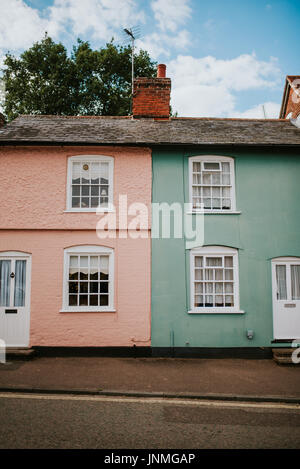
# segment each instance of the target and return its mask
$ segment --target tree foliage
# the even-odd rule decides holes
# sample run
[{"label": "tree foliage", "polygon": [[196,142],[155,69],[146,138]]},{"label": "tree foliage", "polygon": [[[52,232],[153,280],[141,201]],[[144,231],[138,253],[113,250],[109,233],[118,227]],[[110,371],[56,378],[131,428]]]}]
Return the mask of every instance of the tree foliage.
[{"label": "tree foliage", "polygon": [[[98,50],[92,50],[88,42],[78,40],[69,58],[65,47],[60,43],[56,43],[46,35],[41,41],[36,43],[17,58],[10,54],[6,55],[3,77],[5,85],[5,96],[4,111],[9,121],[20,114],[80,115],[128,115],[130,111],[131,87],[131,46],[122,47],[114,44],[113,40],[104,47]],[[135,76],[141,76],[154,77],[156,72],[156,63],[151,59],[146,51],[141,50],[135,57]]]}]

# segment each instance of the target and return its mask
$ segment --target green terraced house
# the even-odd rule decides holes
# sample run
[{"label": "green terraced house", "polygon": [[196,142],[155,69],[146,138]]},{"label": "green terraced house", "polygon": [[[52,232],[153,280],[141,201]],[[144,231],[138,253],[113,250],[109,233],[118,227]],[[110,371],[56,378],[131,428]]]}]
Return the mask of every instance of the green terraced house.
[{"label": "green terraced house", "polygon": [[[152,327],[151,342],[154,354],[190,355],[194,353],[211,356],[224,351],[235,357],[239,350],[263,355],[275,347],[285,347],[300,336],[300,137],[299,118],[294,114],[292,121],[285,119],[290,106],[286,97],[281,112],[283,118],[270,120],[246,119],[171,119],[163,123],[156,134],[157,144],[152,146],[152,198],[154,203],[180,203],[187,218],[203,217],[203,242],[190,242],[184,237],[165,238],[161,235],[152,239]],[[155,225],[158,220],[153,218],[152,231],[159,230]]]}]

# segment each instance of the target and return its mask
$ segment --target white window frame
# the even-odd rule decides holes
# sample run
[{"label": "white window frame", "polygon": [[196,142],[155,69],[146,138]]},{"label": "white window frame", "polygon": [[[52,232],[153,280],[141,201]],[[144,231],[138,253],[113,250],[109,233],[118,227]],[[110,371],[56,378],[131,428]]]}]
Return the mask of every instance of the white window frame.
[{"label": "white window frame", "polygon": [[[67,194],[66,199],[67,203],[66,212],[113,212],[113,190],[114,168],[114,158],[110,156],[100,155],[78,155],[76,156],[72,156],[68,158],[67,181]],[[74,162],[84,164],[99,163],[103,162],[108,163],[109,167],[109,176],[108,207],[90,207],[86,208],[80,207],[78,208],[72,207],[72,167]]]},{"label": "white window frame", "polygon": [[[291,302],[300,301],[292,299],[291,273],[291,264],[300,265],[300,257],[278,257],[271,260],[272,274],[272,283],[273,301],[281,301],[286,303]],[[284,265],[286,268],[285,277],[286,275],[286,281],[287,299],[277,299],[277,290],[276,269],[276,265]]]},{"label": "white window frame", "polygon": [[[198,156],[189,157],[189,200],[191,209],[191,213],[204,213],[213,214],[220,213],[224,214],[241,213],[236,211],[235,181],[235,176],[234,159],[233,157],[213,155],[202,155]],[[201,209],[193,207],[193,162],[206,163],[204,162],[213,163],[220,163],[224,162],[229,163],[230,167],[230,176],[231,182],[230,186],[231,192],[230,196],[231,204],[231,209]],[[212,185],[206,186],[211,187]]]},{"label": "white window frame", "polygon": [[[114,312],[114,287],[115,283],[114,274],[114,250],[108,247],[95,245],[83,245],[79,246],[75,246],[64,249],[64,259],[63,294],[63,305],[60,312]],[[109,304],[106,306],[69,306],[69,293],[68,288],[70,256],[75,254],[76,255],[88,255],[92,256],[107,255],[109,256]]]},{"label": "white window frame", "polygon": [[[194,313],[201,314],[214,314],[216,313],[223,314],[231,313],[240,314],[245,312],[240,310],[239,295],[239,278],[238,255],[238,251],[237,249],[221,246],[203,246],[191,249],[190,254],[190,309],[187,313],[194,314]],[[232,256],[233,260],[233,265],[234,305],[233,307],[195,307],[194,304],[195,297],[194,293],[195,273],[195,256],[221,257],[219,256]]]}]

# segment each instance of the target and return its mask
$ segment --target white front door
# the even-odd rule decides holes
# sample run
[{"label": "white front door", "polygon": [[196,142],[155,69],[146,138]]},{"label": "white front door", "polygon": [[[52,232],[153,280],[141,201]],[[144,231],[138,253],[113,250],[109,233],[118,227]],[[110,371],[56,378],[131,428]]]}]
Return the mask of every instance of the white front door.
[{"label": "white front door", "polygon": [[27,347],[29,343],[30,311],[30,287],[31,265],[31,259],[29,255],[15,252],[0,253],[0,339],[4,340],[7,347]]},{"label": "white front door", "polygon": [[272,278],[273,300],[273,325],[274,339],[300,339],[300,258],[278,258],[272,260]]}]

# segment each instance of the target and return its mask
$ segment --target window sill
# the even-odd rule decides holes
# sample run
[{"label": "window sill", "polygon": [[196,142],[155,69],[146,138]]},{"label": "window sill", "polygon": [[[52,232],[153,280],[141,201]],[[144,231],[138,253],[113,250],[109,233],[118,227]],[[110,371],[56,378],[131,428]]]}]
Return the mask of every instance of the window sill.
[{"label": "window sill", "polygon": [[72,209],[64,210],[64,213],[114,213],[115,211],[116,210],[108,209],[100,208],[102,209]]},{"label": "window sill", "polygon": [[58,312],[63,313],[113,313],[117,311],[113,308],[101,309],[83,309],[81,310],[73,308],[68,308],[70,309],[62,309]]},{"label": "window sill", "polygon": [[212,215],[216,214],[229,215],[241,214],[241,211],[227,211],[223,210],[205,211],[198,210],[200,211],[189,211],[185,213],[189,215],[197,214]]},{"label": "window sill", "polygon": [[245,314],[245,311],[239,310],[226,310],[224,311],[216,309],[208,310],[210,309],[204,309],[203,311],[199,310],[192,310],[188,311],[188,314]]}]

